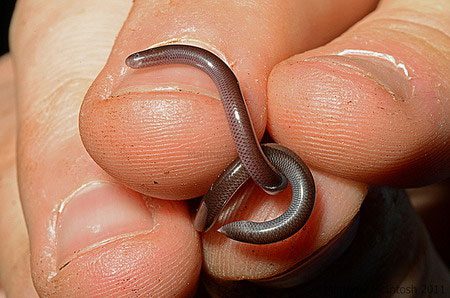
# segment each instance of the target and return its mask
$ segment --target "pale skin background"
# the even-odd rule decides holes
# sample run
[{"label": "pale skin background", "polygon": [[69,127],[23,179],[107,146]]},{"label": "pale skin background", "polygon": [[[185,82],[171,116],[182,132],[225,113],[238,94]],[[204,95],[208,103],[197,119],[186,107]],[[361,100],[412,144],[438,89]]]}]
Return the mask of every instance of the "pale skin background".
[{"label": "pale skin background", "polygon": [[[3,243],[0,248],[0,284],[10,297],[41,295],[50,296],[190,295],[195,291],[201,267],[214,278],[230,280],[258,280],[282,273],[327,243],[348,225],[357,213],[370,185],[393,185],[401,188],[433,184],[449,177],[450,145],[449,103],[450,89],[450,3],[446,1],[405,0],[273,1],[192,1],[108,1],[36,1],[18,1],[11,29],[11,55],[0,59],[1,107],[1,193],[0,236]],[[265,127],[276,141],[294,150],[311,166],[318,188],[316,209],[304,230],[285,242],[264,246],[239,244],[212,232],[202,238],[193,229],[186,199],[202,195],[221,170],[236,156],[215,87],[203,73],[184,66],[157,67],[153,70],[133,71],[125,67],[124,60],[129,54],[158,43],[177,41],[199,44],[216,52],[226,60],[239,78],[257,132],[261,137]],[[448,278],[448,273],[419,225],[412,229],[424,249],[410,261],[401,264],[409,280],[441,283]],[[241,194],[251,197],[237,216],[261,220],[281,212],[290,198],[286,191],[274,201],[254,187]],[[448,199],[441,183],[432,187],[425,197],[416,197],[421,207]]]}]

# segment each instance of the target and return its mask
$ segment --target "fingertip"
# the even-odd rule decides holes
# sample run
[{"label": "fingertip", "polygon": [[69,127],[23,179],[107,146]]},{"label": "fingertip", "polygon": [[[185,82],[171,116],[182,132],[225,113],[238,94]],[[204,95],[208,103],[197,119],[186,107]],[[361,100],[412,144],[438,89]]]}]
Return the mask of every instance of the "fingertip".
[{"label": "fingertip", "polygon": [[373,184],[387,184],[405,187],[415,187],[445,179],[450,173],[450,152],[448,115],[450,111],[448,82],[450,61],[443,48],[447,48],[448,38],[444,33],[447,27],[443,21],[448,13],[448,6],[442,6],[437,9],[419,0],[413,8],[408,1],[397,1],[393,6],[391,2],[382,2],[375,11],[342,35],[323,47],[294,56],[279,64],[272,72],[268,87],[268,126],[276,140],[292,147],[314,167],[340,176]]},{"label": "fingertip", "polygon": [[226,207],[216,226],[203,236],[204,269],[208,275],[221,280],[249,280],[256,281],[274,277],[290,270],[307,257],[326,244],[349,225],[357,213],[367,190],[366,185],[314,172],[317,188],[316,204],[309,220],[301,230],[288,239],[275,243],[263,245],[250,244],[235,241],[226,237],[218,226],[239,220],[264,221],[277,217],[288,207],[290,199],[290,190],[285,191],[274,197],[269,196],[261,190],[252,187],[241,190],[235,197],[236,202],[244,202],[237,206],[235,202]]},{"label": "fingertip", "polygon": [[423,82],[406,77],[403,69],[397,68],[383,58],[364,57],[344,54],[322,55],[320,50],[293,57],[275,67],[269,79],[268,92],[269,101],[268,116],[268,127],[271,134],[276,141],[294,150],[312,166],[335,175],[372,184],[419,185],[441,179],[448,171],[445,165],[449,163],[448,144],[443,140],[445,134],[436,133],[442,130],[442,111],[439,102],[424,101]]},{"label": "fingertip", "polygon": [[215,177],[235,155],[231,138],[220,101],[207,96],[192,93],[166,92],[133,92],[122,94],[103,100],[96,98],[86,99],[80,111],[80,132],[84,146],[94,160],[108,173],[129,187],[142,193],[163,199],[187,199],[199,196],[206,192]]},{"label": "fingertip", "polygon": [[196,288],[201,266],[201,254],[198,236],[192,226],[189,215],[184,204],[180,202],[160,201],[152,201],[154,219],[157,223],[152,229],[123,234],[105,241],[86,249],[78,250],[72,258],[51,272],[43,272],[43,260],[36,253],[32,264],[34,278],[39,294],[45,296],[141,296],[181,296],[192,295]]}]

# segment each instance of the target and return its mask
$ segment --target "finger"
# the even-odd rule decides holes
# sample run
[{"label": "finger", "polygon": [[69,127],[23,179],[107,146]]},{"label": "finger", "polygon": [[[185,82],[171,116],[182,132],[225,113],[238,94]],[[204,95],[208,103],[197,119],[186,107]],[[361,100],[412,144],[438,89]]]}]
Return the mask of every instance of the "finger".
[{"label": "finger", "polygon": [[77,121],[80,102],[88,87],[104,62],[113,42],[114,37],[125,17],[131,2],[117,1],[105,5],[105,1],[88,1],[43,3],[20,1],[16,9],[11,32],[11,46],[18,78],[18,171],[20,192],[31,243],[31,264],[33,277],[39,296],[88,296],[166,296],[188,295],[194,291],[201,264],[199,242],[185,204],[177,202],[165,202],[145,197],[118,184],[92,161],[86,153],[79,139]]},{"label": "finger", "polygon": [[[80,132],[86,149],[96,162],[110,174],[135,190],[161,198],[177,199],[194,197],[204,194],[216,177],[236,156],[235,150],[216,88],[206,74],[186,66],[175,65],[135,71],[126,67],[124,61],[129,54],[155,45],[173,42],[194,44],[215,52],[229,64],[239,79],[257,134],[261,137],[266,125],[265,87],[270,69],[277,63],[295,53],[323,44],[341,32],[372,9],[376,1],[285,1],[281,4],[277,1],[267,1],[256,4],[245,4],[239,1],[230,1],[218,3],[209,1],[183,2],[159,2],[137,1],[117,40],[108,62],[90,89],[81,108],[80,119]],[[355,7],[338,14],[344,4]]]},{"label": "finger", "polygon": [[[213,296],[219,296],[225,292],[227,296],[264,297],[280,296],[285,297],[368,297],[417,296],[447,297],[450,290],[450,280],[448,270],[435,251],[423,226],[404,192],[400,190],[385,187],[379,188],[373,187],[368,193],[361,207],[357,232],[351,244],[341,256],[315,276],[306,276],[307,282],[285,288],[286,280],[278,280],[275,288],[268,287],[267,283],[242,281],[222,281],[211,278],[205,280],[206,287]],[[304,273],[304,262],[299,273]]]},{"label": "finger", "polygon": [[272,73],[268,86],[269,99],[268,126],[275,140],[297,151],[311,166],[336,175],[369,183],[418,186],[446,178],[450,173],[450,125],[448,119],[450,112],[450,85],[449,18],[450,6],[448,1],[399,1],[383,1],[377,10],[340,37],[324,47],[293,57],[279,64]]},{"label": "finger", "polygon": [[[224,212],[226,218],[205,235],[203,243],[205,268],[209,275],[222,280],[262,280],[279,276],[287,272],[320,249],[325,247],[338,235],[346,231],[356,216],[367,191],[367,186],[363,184],[333,177],[319,172],[313,171],[316,188],[316,202],[311,216],[303,228],[293,236],[283,241],[267,245],[253,245],[234,241],[217,232],[217,228],[227,222],[240,220],[265,221],[276,217],[286,210],[291,199],[291,192],[288,190],[274,197],[266,194],[257,188],[251,188],[247,189],[237,196],[236,201],[248,200],[238,205],[233,213]],[[349,245],[346,241],[341,246]],[[338,254],[336,249],[332,254]]]},{"label": "finger", "polygon": [[16,135],[14,78],[11,60],[9,55],[0,57],[0,87],[1,91],[0,96],[0,198],[0,238],[2,242],[0,246],[0,285],[4,288],[6,297],[37,297],[37,294],[32,283],[30,271],[29,248],[28,237],[20,203],[16,176],[15,147]]}]

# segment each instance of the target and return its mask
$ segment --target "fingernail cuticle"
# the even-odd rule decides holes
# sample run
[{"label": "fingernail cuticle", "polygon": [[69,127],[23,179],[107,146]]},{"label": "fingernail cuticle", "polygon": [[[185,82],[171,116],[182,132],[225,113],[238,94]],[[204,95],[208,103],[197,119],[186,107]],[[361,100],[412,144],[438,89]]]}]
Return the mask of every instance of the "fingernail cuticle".
[{"label": "fingernail cuticle", "polygon": [[[168,92],[184,92],[204,95],[216,99],[220,100],[220,97],[211,79],[203,72],[189,66],[183,65],[163,65],[165,66],[155,67],[150,70],[136,70],[124,72],[125,75],[112,91],[112,96],[118,96],[129,93]],[[222,59],[225,63],[229,65],[224,55],[213,46],[198,40],[178,38],[164,41],[155,44],[149,47],[150,48],[173,44],[183,44],[195,46],[206,49],[214,53]]]},{"label": "fingernail cuticle", "polygon": [[145,232],[149,232],[155,225],[151,212],[147,206],[144,198],[140,194],[133,192],[115,184],[99,182],[94,182],[83,186],[65,199],[59,208],[56,223],[56,256],[58,267],[62,269],[69,261],[74,259],[78,254],[113,241]]},{"label": "fingernail cuticle", "polygon": [[320,56],[305,59],[305,61],[316,61],[320,63],[330,64],[341,69],[348,69],[350,73],[355,72],[363,76],[371,79],[381,86],[397,100],[403,101],[412,95],[413,89],[411,82],[412,71],[403,63],[391,55],[376,52],[360,50],[344,50],[334,55]]}]

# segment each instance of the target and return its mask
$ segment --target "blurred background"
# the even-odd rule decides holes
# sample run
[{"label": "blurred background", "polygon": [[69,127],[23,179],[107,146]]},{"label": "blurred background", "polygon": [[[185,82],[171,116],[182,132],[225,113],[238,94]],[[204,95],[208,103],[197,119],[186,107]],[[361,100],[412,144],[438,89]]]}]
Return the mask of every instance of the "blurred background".
[{"label": "blurred background", "polygon": [[16,1],[14,0],[0,0],[0,51],[0,55],[4,54],[4,53],[8,52],[9,48],[8,47],[8,30],[11,17],[14,6]]}]

